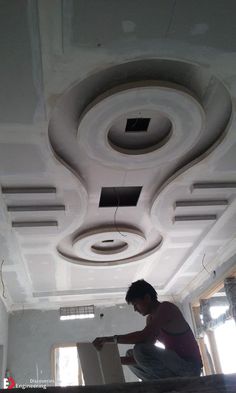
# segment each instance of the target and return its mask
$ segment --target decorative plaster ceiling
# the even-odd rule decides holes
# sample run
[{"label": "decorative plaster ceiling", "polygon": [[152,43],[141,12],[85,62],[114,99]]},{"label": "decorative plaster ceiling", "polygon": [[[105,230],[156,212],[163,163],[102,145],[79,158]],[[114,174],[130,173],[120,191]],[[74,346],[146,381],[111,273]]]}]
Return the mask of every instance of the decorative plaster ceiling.
[{"label": "decorative plaster ceiling", "polygon": [[[173,179],[181,173],[183,179],[183,173],[190,167],[194,158],[199,162],[227,131],[227,127],[231,116],[231,101],[228,93],[221,82],[201,69],[190,64],[168,60],[147,60],[122,64],[94,75],[80,83],[76,85],[63,96],[53,112],[49,127],[49,136],[52,147],[59,158],[69,166],[80,180],[82,162],[94,162],[95,171],[101,171],[105,165],[109,168],[110,187],[121,186],[112,181],[114,170],[137,171],[145,170],[147,175],[157,190],[156,194],[150,193],[150,202],[139,208],[146,186],[137,178],[136,186],[142,185],[142,190],[135,210],[137,222],[141,220],[145,212],[151,210],[150,220],[146,225],[141,238],[134,238],[134,232],[114,229],[115,221],[109,232],[106,227],[112,217],[112,213],[103,212],[103,221],[99,219],[99,208],[93,219],[94,230],[85,231],[87,216],[80,227],[60,241],[57,247],[59,254],[71,262],[92,265],[110,265],[144,261],[146,257],[155,252],[164,244],[165,238],[158,227],[159,223],[159,212],[156,208],[159,190],[169,183],[169,179]],[[107,239],[122,241],[122,236],[126,243],[121,243],[120,248],[115,247],[98,251],[94,245]],[[132,120],[136,122],[148,118],[147,129],[127,133],[127,124]],[[102,92],[108,86],[114,84],[114,77],[117,73],[125,75],[118,85],[99,95],[97,82],[106,78],[106,72],[108,76],[101,88]],[[183,67],[188,75],[194,71],[194,76],[198,83],[198,90],[193,89],[193,79],[184,78],[182,73]],[[97,96],[87,106],[84,91],[88,94],[96,89]],[[132,227],[129,216],[121,221],[127,228]],[[186,221],[190,221],[186,216],[175,216],[173,221]],[[217,220],[216,215],[203,216],[203,221]],[[93,209],[93,202],[89,205],[89,193],[87,189],[87,211]],[[91,175],[88,170],[84,175],[84,179],[87,184]],[[117,191],[116,207],[120,210],[119,191]],[[162,167],[162,179],[158,179],[158,167]],[[164,80],[166,67],[169,71],[168,81]],[[221,105],[217,113],[215,113],[215,105],[220,101]],[[156,141],[150,140],[154,128],[156,133],[155,137]],[[191,221],[199,220],[199,216],[194,217],[192,212]],[[172,220],[173,216],[165,217],[165,221]],[[111,139],[114,135],[115,128],[116,144]],[[135,76],[138,81],[129,83]],[[67,130],[68,137],[65,141],[65,130]],[[149,66],[146,72],[142,65]],[[152,80],[145,79],[151,74]],[[153,174],[148,170],[154,168]],[[187,181],[186,188],[190,186]],[[164,125],[164,130],[160,128]]]},{"label": "decorative plaster ceiling", "polygon": [[[2,57],[7,49],[7,37],[12,27],[5,22],[18,15],[12,48],[27,42],[18,61],[22,70],[25,60],[31,56],[31,75],[24,73],[25,94],[12,100],[13,117],[9,117],[11,104],[10,99],[0,125],[1,232],[4,283],[6,287],[6,303],[9,309],[32,308],[48,308],[90,302],[106,304],[122,302],[128,284],[139,278],[145,278],[155,286],[161,296],[181,301],[207,280],[215,281],[211,271],[224,271],[234,265],[236,223],[235,104],[235,67],[234,40],[229,39],[234,35],[235,24],[231,16],[236,5],[229,0],[228,18],[216,27],[212,21],[222,11],[217,1],[208,9],[200,5],[195,9],[193,0],[172,7],[172,1],[161,2],[150,0],[150,21],[155,10],[155,27],[141,18],[143,7],[141,2],[132,12],[133,21],[126,16],[130,1],[118,11],[113,28],[105,23],[83,26],[80,9],[87,15],[89,4],[80,1],[56,2],[27,2],[23,0],[21,10],[6,3],[4,7],[5,15],[0,25],[4,28]],[[11,85],[12,67],[1,68],[3,78]],[[220,28],[229,37],[227,48],[219,35]],[[106,2],[101,2],[99,12],[105,18]],[[182,14],[188,22],[189,29],[183,33]],[[117,20],[123,30],[118,34]],[[111,6],[116,8],[116,1],[110,0]],[[207,28],[201,29],[203,17]],[[91,20],[95,17],[90,9]],[[201,262],[205,254],[204,267]],[[22,80],[18,77],[19,88]],[[17,110],[17,102],[22,111]]]}]

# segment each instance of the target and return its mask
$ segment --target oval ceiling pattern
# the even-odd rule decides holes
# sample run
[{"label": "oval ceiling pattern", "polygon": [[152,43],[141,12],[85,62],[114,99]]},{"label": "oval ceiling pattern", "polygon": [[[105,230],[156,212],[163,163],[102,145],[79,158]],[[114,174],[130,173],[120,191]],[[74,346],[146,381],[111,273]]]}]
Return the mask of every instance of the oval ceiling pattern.
[{"label": "oval ceiling pattern", "polygon": [[[64,93],[52,114],[49,126],[49,139],[56,157],[77,176],[81,195],[81,212],[78,212],[78,225],[69,228],[57,246],[58,253],[72,263],[97,266],[109,266],[134,262],[143,263],[146,257],[155,254],[165,241],[165,235],[159,225],[159,211],[158,200],[160,193],[186,171],[190,170],[198,162],[211,153],[224,137],[230,120],[232,107],[230,97],[224,85],[216,78],[198,66],[178,61],[150,59],[130,62],[111,67],[89,77],[73,86]],[[134,192],[138,187],[139,191],[135,202],[130,201],[135,197]],[[144,179],[148,177],[148,181],[141,180],[141,173]],[[125,214],[129,208],[129,215]]]}]

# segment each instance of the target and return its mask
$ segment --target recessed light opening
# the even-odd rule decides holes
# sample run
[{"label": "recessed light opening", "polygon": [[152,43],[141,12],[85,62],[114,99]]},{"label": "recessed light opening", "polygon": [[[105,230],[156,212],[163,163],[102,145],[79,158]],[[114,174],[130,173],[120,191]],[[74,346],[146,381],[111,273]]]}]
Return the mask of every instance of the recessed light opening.
[{"label": "recessed light opening", "polygon": [[94,253],[102,255],[106,255],[110,254],[111,255],[119,253],[125,251],[128,247],[128,246],[127,242],[125,242],[119,239],[116,239],[112,241],[107,243],[106,240],[104,244],[104,241],[98,242],[91,247],[91,249]]},{"label": "recessed light opening", "polygon": [[148,127],[151,119],[149,118],[128,118],[126,124],[125,132],[144,132],[148,130]]},{"label": "recessed light opening", "polygon": [[146,110],[142,118],[138,118],[136,113],[125,113],[116,118],[111,125],[107,135],[108,142],[113,149],[123,154],[131,154],[136,155],[143,154],[147,154],[159,149],[167,143],[172,135],[172,124],[165,114],[152,110]]},{"label": "recessed light opening", "polygon": [[138,202],[142,188],[142,186],[134,187],[130,186],[132,187],[102,187],[99,205],[99,207],[103,207],[132,206],[136,206]]}]

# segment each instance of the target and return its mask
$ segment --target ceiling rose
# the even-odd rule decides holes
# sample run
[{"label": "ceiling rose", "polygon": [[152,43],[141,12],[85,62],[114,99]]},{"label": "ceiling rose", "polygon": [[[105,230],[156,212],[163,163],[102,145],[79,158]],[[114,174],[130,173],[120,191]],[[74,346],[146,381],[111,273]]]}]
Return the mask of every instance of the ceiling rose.
[{"label": "ceiling rose", "polygon": [[79,235],[73,240],[73,248],[77,256],[83,259],[100,262],[105,261],[114,261],[129,258],[138,254],[144,250],[146,241],[145,237],[140,231],[121,227],[118,231],[113,228],[108,228],[89,231]]},{"label": "ceiling rose", "polygon": [[124,85],[107,92],[99,97],[87,107],[81,118],[78,129],[77,137],[78,143],[84,146],[89,156],[103,164],[115,166],[116,165],[132,168],[153,166],[177,159],[184,154],[196,144],[205,128],[205,117],[203,109],[194,96],[180,86],[173,84],[162,85],[152,81]]}]

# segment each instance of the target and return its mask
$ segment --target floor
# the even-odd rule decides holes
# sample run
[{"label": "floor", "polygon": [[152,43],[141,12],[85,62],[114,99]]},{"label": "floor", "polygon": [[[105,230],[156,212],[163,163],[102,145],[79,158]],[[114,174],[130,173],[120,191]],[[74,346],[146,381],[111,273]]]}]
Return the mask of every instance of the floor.
[{"label": "floor", "polygon": [[[189,393],[236,393],[236,374],[225,375],[221,375],[213,375],[204,377],[186,378],[173,378],[160,381],[140,383],[133,383],[119,384],[100,386],[72,387],[47,387],[47,393],[67,393],[65,392],[74,393],[127,393],[178,393],[182,392]],[[46,390],[42,389],[34,389],[24,389],[26,393],[28,390],[32,393],[33,391],[42,392]],[[19,389],[14,389],[15,393],[22,391]]]}]

